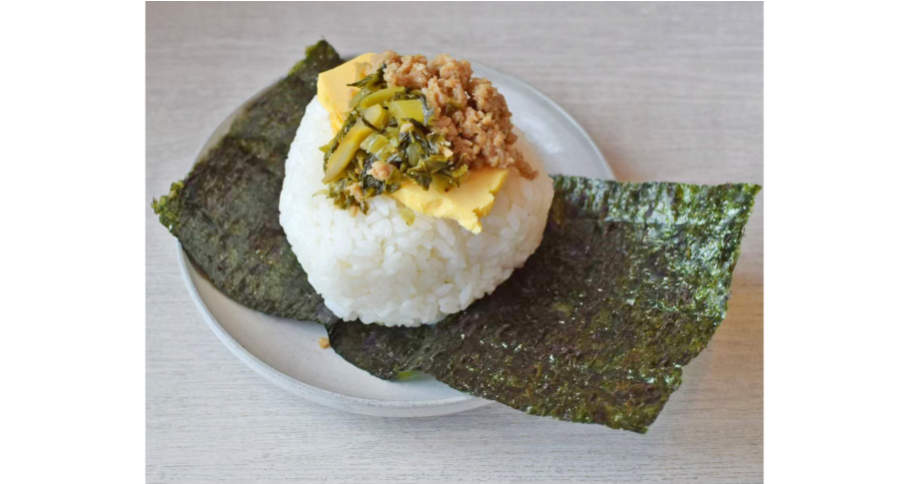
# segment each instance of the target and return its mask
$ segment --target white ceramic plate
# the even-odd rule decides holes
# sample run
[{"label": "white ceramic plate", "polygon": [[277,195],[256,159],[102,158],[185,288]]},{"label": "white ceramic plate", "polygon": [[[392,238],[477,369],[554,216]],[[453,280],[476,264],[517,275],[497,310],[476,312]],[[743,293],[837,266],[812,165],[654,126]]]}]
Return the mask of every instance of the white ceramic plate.
[{"label": "white ceramic plate", "polygon": [[[411,417],[435,416],[461,412],[491,403],[456,391],[431,378],[400,382],[389,382],[376,378],[346,362],[331,349],[322,349],[318,344],[319,338],[328,337],[325,328],[317,323],[288,320],[265,315],[249,309],[231,300],[217,290],[190,262],[178,242],[179,264],[189,291],[207,323],[226,347],[251,368],[280,387],[314,402],[345,411],[376,416]],[[475,75],[489,78],[506,98],[513,115],[513,122],[538,150],[550,172],[613,179],[612,172],[603,156],[579,124],[554,102],[543,94],[519,79],[483,65],[474,63]],[[221,124],[202,149],[200,159],[226,132],[239,109]]]}]

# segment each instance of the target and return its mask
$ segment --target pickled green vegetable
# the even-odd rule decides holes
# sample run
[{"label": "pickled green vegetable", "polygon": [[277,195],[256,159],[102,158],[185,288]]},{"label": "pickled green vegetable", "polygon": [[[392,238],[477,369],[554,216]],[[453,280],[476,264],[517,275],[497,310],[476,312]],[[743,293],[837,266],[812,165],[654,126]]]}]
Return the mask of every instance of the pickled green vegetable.
[{"label": "pickled green vegetable", "polygon": [[363,109],[379,104],[383,104],[392,99],[395,95],[405,93],[405,87],[391,87],[372,92],[366,91],[365,94],[359,102],[353,105]]},{"label": "pickled green vegetable", "polygon": [[388,103],[388,108],[391,115],[398,119],[399,124],[403,124],[403,121],[410,119],[415,120],[422,124],[425,124],[424,118],[423,103],[419,100],[401,100]]},{"label": "pickled green vegetable", "polygon": [[371,155],[378,157],[380,157],[384,149],[388,144],[388,139],[381,134],[374,132],[367,137],[359,147]]},{"label": "pickled green vegetable", "polygon": [[400,146],[400,132],[399,128],[395,127],[388,127],[384,132],[389,141],[390,145],[396,148]]},{"label": "pickled green vegetable", "polygon": [[[408,180],[428,190],[432,186],[443,192],[459,186],[467,175],[468,166],[454,159],[450,144],[444,136],[432,131],[433,109],[429,107],[422,92],[398,86],[389,86],[384,80],[384,67],[349,86],[360,88],[350,102],[351,110],[342,127],[331,142],[321,148],[324,153],[326,174],[323,180],[329,187],[323,192],[340,208],[346,209],[355,205],[366,214],[369,207],[367,200],[371,197],[394,192]],[[394,176],[379,181],[370,174],[372,163],[380,161],[392,164]],[[364,196],[359,198],[352,196],[350,186],[358,183]],[[363,126],[375,131],[362,131]]]},{"label": "pickled green vegetable", "polygon": [[412,225],[416,218],[415,212],[407,207],[401,207],[399,214],[400,216],[405,222],[408,226]]},{"label": "pickled green vegetable", "polygon": [[363,117],[370,125],[376,129],[381,130],[387,126],[390,116],[389,112],[382,106],[377,104],[366,109],[363,113]]},{"label": "pickled green vegetable", "polygon": [[325,170],[325,175],[322,181],[324,183],[330,183],[337,180],[342,176],[343,172],[354,158],[360,148],[361,143],[374,131],[365,124],[362,120],[358,120],[350,129],[343,138],[326,163]]}]

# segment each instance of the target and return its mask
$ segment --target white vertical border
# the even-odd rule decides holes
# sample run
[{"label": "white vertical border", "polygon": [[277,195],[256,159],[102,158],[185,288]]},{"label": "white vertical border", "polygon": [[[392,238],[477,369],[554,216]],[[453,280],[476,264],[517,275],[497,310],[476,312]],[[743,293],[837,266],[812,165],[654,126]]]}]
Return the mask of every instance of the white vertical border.
[{"label": "white vertical border", "polygon": [[905,2],[772,2],[765,7],[765,119],[766,297],[765,310],[765,475],[768,482],[901,482],[906,479],[907,391],[905,381],[909,343],[909,312],[904,308],[908,292],[909,202],[909,30]]},{"label": "white vertical border", "polygon": [[[4,7],[0,28],[5,70],[2,76],[4,162],[0,202],[3,211],[1,316],[5,343],[0,362],[5,391],[0,423],[5,452],[0,481],[68,482],[91,475],[93,482],[141,482],[144,478],[144,218],[143,161],[144,115],[144,5],[138,2],[27,4],[21,1]],[[909,81],[907,74],[907,7],[899,2],[773,2],[767,4],[765,109],[766,207],[766,475],[768,482],[895,482],[901,477],[907,427],[904,375],[909,317],[902,304],[909,287],[906,247]],[[57,123],[54,146],[46,144],[48,118]],[[66,77],[66,89],[60,89],[60,73],[80,73]]]},{"label": "white vertical border", "polygon": [[144,345],[144,263],[145,241],[144,139],[145,7],[142,2],[11,2],[0,7],[0,48],[2,52],[0,120],[2,163],[0,170],[0,235],[0,319],[3,328],[0,368],[3,395],[0,399],[0,443],[3,447],[0,482],[142,482],[144,478]]}]

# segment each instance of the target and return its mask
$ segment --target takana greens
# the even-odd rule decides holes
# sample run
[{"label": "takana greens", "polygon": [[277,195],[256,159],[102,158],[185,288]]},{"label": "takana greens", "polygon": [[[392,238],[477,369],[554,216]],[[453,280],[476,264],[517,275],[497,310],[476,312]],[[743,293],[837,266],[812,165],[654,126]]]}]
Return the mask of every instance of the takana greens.
[{"label": "takana greens", "polygon": [[[331,141],[323,147],[325,177],[322,182],[329,184],[323,193],[333,200],[335,205],[343,209],[355,206],[364,213],[368,213],[368,199],[397,191],[405,180],[410,180],[428,190],[431,184],[441,191],[457,187],[467,175],[468,164],[456,162],[443,135],[430,131],[433,113],[421,91],[402,87],[389,87],[383,76],[384,69],[379,67],[378,71],[351,85],[360,89],[350,103],[351,109],[344,124]],[[380,180],[371,169],[376,166],[384,166],[387,171]],[[355,185],[360,188],[359,195],[354,195],[350,190]]]},{"label": "takana greens", "polygon": [[153,204],[163,224],[180,240],[186,252],[220,290],[239,303],[268,314],[328,324],[332,347],[345,359],[381,378],[392,379],[423,371],[459,390],[535,414],[645,433],[681,380],[681,368],[703,349],[725,315],[732,275],[746,223],[759,187],[746,184],[703,186],[667,183],[634,184],[555,175],[555,196],[542,244],[525,265],[491,295],[433,326],[395,328],[338,321],[309,284],[278,223],[278,206],[286,154],[307,103],[314,96],[317,73],[341,63],[335,51],[324,41],[313,46],[289,76],[264,92],[236,118],[229,132],[169,194]]}]

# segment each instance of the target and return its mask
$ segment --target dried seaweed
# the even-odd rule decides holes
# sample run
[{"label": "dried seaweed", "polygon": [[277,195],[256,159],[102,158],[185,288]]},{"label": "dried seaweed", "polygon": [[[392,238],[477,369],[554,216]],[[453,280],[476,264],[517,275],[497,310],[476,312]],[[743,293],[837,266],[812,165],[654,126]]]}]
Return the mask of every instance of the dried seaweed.
[{"label": "dried seaweed", "polygon": [[697,186],[668,183],[631,184],[556,175],[554,203],[542,245],[526,264],[489,297],[436,325],[417,328],[392,328],[341,321],[330,329],[331,346],[347,360],[377,376],[392,379],[402,372],[423,371],[459,390],[535,414],[645,433],[681,380],[681,368],[703,349],[725,315],[733,269],[739,253],[741,237],[759,187],[752,185]]},{"label": "dried seaweed", "polygon": [[307,56],[292,69],[289,75],[259,95],[234,120],[229,131],[193,169],[184,181],[173,184],[169,193],[152,204],[162,223],[178,238],[189,257],[206,274],[216,287],[237,302],[259,311],[277,316],[328,323],[336,319],[310,285],[287,240],[278,219],[278,202],[283,181],[286,155],[307,105],[315,94],[318,73],[339,65],[342,60],[327,42],[321,41],[307,49]]}]

